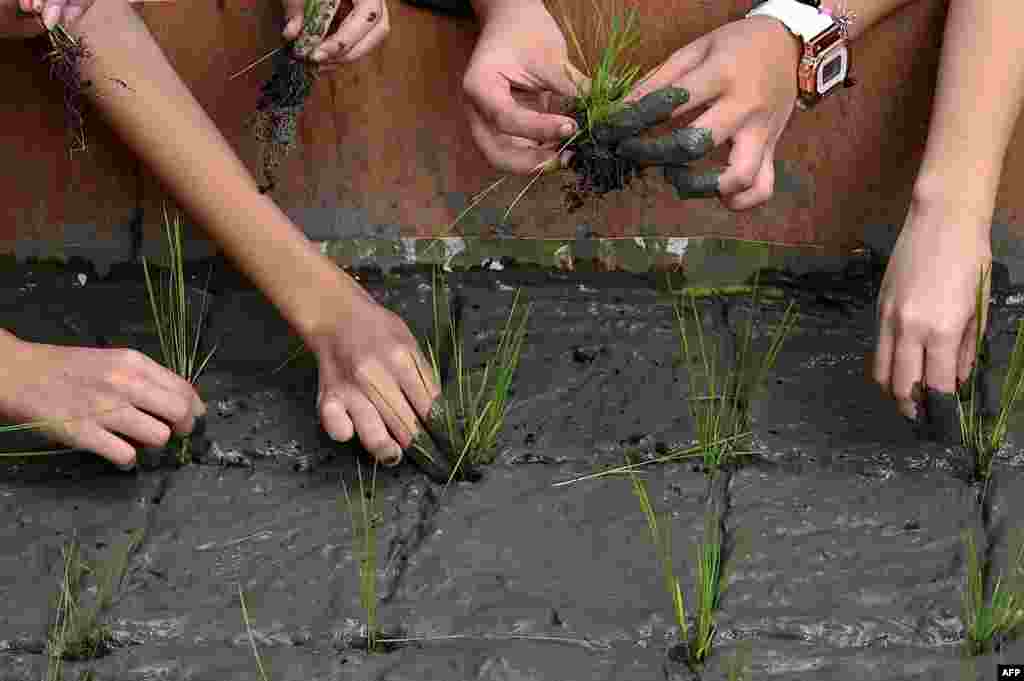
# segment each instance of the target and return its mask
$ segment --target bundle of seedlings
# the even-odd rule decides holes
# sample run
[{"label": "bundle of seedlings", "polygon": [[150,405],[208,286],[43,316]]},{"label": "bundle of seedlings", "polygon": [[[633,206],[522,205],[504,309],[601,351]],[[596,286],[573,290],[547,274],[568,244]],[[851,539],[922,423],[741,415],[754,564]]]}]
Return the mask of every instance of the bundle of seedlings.
[{"label": "bundle of seedlings", "polygon": [[[216,350],[216,345],[200,358],[199,350],[205,325],[209,293],[209,274],[202,295],[202,304],[199,314],[195,315],[190,299],[187,295],[182,244],[182,231],[180,217],[170,220],[165,209],[164,214],[165,235],[169,253],[169,260],[165,276],[155,283],[150,274],[149,262],[143,257],[144,274],[151,310],[160,343],[163,364],[194,385],[198,380]],[[192,440],[195,435],[183,436],[173,435],[165,449],[174,453],[175,460],[178,465],[190,464],[193,458]]]},{"label": "bundle of seedlings", "polygon": [[993,418],[988,418],[984,411],[984,396],[979,389],[980,377],[990,359],[984,354],[986,321],[988,280],[990,271],[987,267],[982,272],[976,295],[975,319],[977,320],[975,361],[966,384],[959,386],[956,395],[962,443],[974,457],[973,473],[975,482],[983,483],[982,500],[986,494],[995,456],[1004,444],[1008,427],[1008,419],[1024,390],[1024,319],[1018,322],[1016,338],[1000,393],[998,409]]},{"label": "bundle of seedlings", "polygon": [[1024,621],[1024,530],[1015,527],[1010,533],[1009,542],[1010,551],[1006,571],[995,582],[987,600],[985,586],[990,576],[988,560],[979,554],[972,529],[963,531],[963,538],[967,560],[967,580],[963,595],[963,622],[965,630],[965,654],[971,657],[997,651],[1003,642],[1018,634]]},{"label": "bundle of seedlings", "polygon": [[[113,546],[107,559],[89,565],[83,560],[79,541],[75,537],[62,548],[63,566],[59,588],[53,605],[54,617],[49,632],[47,646],[47,681],[60,681],[63,677],[63,662],[97,659],[111,652],[112,634],[102,620],[119,594],[132,555],[142,542],[144,531],[140,529],[129,532]],[[93,587],[83,591],[83,582],[87,574],[91,577]],[[83,593],[94,594],[89,602],[82,603]]]},{"label": "bundle of seedlings", "polygon": [[254,133],[262,148],[262,168],[266,183],[259,188],[262,194],[271,191],[276,183],[275,171],[283,160],[296,146],[298,119],[318,77],[318,65],[295,54],[306,54],[318,45],[329,28],[341,5],[341,0],[305,0],[302,29],[297,39],[273,52],[273,71],[271,77],[262,86],[256,112],[251,122]]},{"label": "bundle of seedlings", "polygon": [[74,37],[59,23],[47,32],[52,47],[46,58],[50,65],[51,77],[61,82],[63,87],[65,114],[69,133],[72,139],[71,151],[80,151],[86,148],[84,115],[82,109],[83,96],[90,83],[81,79],[80,62],[91,55],[82,39]]},{"label": "bundle of seedlings", "polygon": [[[461,303],[453,305],[450,289],[442,280],[439,269],[434,268],[432,293],[433,319],[433,340],[426,340],[426,350],[436,383],[444,387],[443,393],[435,403],[431,415],[430,431],[448,446],[455,459],[445,485],[458,477],[474,476],[473,472],[479,465],[493,461],[497,438],[504,424],[512,384],[525,338],[527,322],[531,306],[519,307],[521,290],[517,290],[504,327],[499,334],[497,348],[481,368],[470,369],[466,366],[461,320]],[[421,456],[429,456],[429,452],[420,444],[414,443],[413,449]],[[454,374],[450,382],[446,380],[449,372],[448,362]]]},{"label": "bundle of seedlings", "polygon": [[[706,339],[695,296],[689,295],[690,310],[685,312],[685,303],[674,304],[680,337],[680,360],[687,364],[689,383],[688,407],[697,430],[697,441],[701,448],[705,471],[713,476],[730,457],[752,453],[741,449],[749,445],[749,438],[740,434],[750,432],[750,408],[753,398],[762,387],[766,376],[773,366],[783,343],[795,324],[796,318],[795,302],[790,302],[774,332],[767,353],[759,354],[751,350],[755,314],[760,308],[760,294],[755,277],[751,316],[746,320],[739,345],[731,352],[724,351],[722,343]],[[696,347],[688,331],[686,316],[690,316],[696,329]],[[725,328],[722,332],[731,340],[731,329]],[[732,346],[728,342],[723,345],[727,349]]]}]

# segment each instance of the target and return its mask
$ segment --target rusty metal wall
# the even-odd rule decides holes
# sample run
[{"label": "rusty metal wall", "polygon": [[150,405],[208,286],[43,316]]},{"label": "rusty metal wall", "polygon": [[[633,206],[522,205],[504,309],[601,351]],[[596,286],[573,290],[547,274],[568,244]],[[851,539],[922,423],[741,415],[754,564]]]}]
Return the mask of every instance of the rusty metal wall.
[{"label": "rusty metal wall", "polygon": [[[945,9],[941,0],[917,0],[857,41],[854,66],[859,85],[830,98],[812,112],[797,112],[780,144],[776,197],[767,205],[742,214],[730,213],[713,200],[678,202],[656,178],[569,215],[563,206],[560,177],[544,178],[518,206],[508,227],[515,236],[545,238],[713,235],[846,249],[856,245],[866,224],[900,224],[924,144]],[[463,120],[461,78],[478,30],[474,21],[445,17],[390,0],[393,30],[385,46],[366,59],[319,82],[301,121],[300,148],[284,164],[275,198],[314,239],[447,236],[446,228],[474,194],[497,178],[476,150]],[[0,252],[14,252],[20,244],[90,245],[92,249],[124,248],[133,219],[141,217],[145,233],[156,238],[164,191],[94,115],[88,119],[88,149],[69,157],[59,88],[49,80],[43,58],[46,41],[0,44],[0,78],[8,93],[0,104],[0,189],[3,193]],[[229,76],[279,44],[280,6],[276,0],[181,0],[138,7],[176,68],[251,169],[257,169],[257,148],[247,125],[269,62],[230,82]],[[663,0],[639,4],[646,38],[642,62],[652,65],[697,35],[740,16],[750,5],[749,0]],[[997,218],[1017,234],[1024,193],[1008,191],[1024,177],[1024,142],[1019,124],[1004,174]],[[459,233],[485,237],[525,180],[513,177],[460,227]],[[584,17],[592,0],[564,0],[573,16]]]}]

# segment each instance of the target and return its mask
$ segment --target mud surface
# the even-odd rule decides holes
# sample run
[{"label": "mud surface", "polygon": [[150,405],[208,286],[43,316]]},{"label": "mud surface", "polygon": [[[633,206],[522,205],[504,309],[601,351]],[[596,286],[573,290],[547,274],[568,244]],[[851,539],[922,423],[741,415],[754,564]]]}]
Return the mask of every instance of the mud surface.
[{"label": "mud surface", "polygon": [[[243,585],[259,648],[271,679],[500,680],[680,679],[665,656],[675,640],[670,606],[643,515],[627,478],[614,478],[554,488],[553,483],[622,461],[625,445],[650,454],[694,437],[685,404],[686,370],[672,366],[679,346],[672,309],[645,276],[605,274],[586,278],[508,271],[453,275],[466,297],[467,348],[471,363],[491,351],[518,284],[534,307],[498,460],[479,483],[437,488],[408,465],[380,474],[380,622],[386,631],[438,640],[405,645],[388,654],[368,655],[352,647],[361,619],[351,524],[340,501],[340,479],[354,480],[355,446],[335,446],[321,434],[315,412],[316,368],[306,361],[271,374],[292,348],[286,326],[264,300],[229,277],[215,277],[210,334],[222,344],[201,386],[211,411],[207,430],[221,463],[125,474],[86,454],[0,469],[0,679],[41,679],[49,605],[60,571],[60,546],[76,531],[88,560],[128,530],[144,527],[147,534],[109,619],[117,644],[111,654],[90,664],[68,663],[66,679],[91,665],[100,679],[258,679],[238,602],[237,584]],[[974,490],[964,479],[970,463],[959,450],[919,440],[864,375],[874,338],[871,272],[858,282],[820,275],[800,297],[801,317],[752,413],[759,456],[718,487],[726,533],[749,532],[751,555],[736,565],[734,579],[722,600],[714,651],[702,678],[725,679],[725,663],[742,641],[750,641],[753,679],[962,679],[960,606],[965,564],[959,533],[978,518]],[[158,351],[138,273],[79,285],[74,273],[27,267],[1,274],[3,324],[25,338],[58,343],[108,343]],[[689,604],[693,598],[692,544],[702,531],[708,485],[702,473],[683,463],[650,467],[644,475],[655,505],[670,514],[676,565]],[[985,542],[1001,570],[1008,530],[1021,521],[1019,427],[1011,426],[1010,443],[999,457]],[[376,296],[419,327],[429,319],[429,275],[408,272],[395,281],[367,283]],[[994,357],[1006,361],[1020,307],[997,307],[992,315]],[[747,313],[741,302],[710,303],[722,335]],[[1003,662],[1024,662],[1024,648],[1009,642],[1000,654]],[[978,661],[976,678],[995,678],[992,656]],[[781,317],[781,305],[764,309],[764,330]]]}]

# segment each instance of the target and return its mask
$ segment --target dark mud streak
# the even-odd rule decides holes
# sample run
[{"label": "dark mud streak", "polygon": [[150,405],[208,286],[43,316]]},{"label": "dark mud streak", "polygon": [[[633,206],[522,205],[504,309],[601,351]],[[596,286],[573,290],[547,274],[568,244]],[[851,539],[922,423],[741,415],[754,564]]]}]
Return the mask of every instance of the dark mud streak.
[{"label": "dark mud streak", "polygon": [[[384,604],[391,602],[396,596],[404,580],[408,567],[410,558],[418,551],[425,541],[434,531],[434,520],[440,508],[440,499],[432,486],[428,485],[419,486],[414,482],[405,485],[398,507],[402,513],[402,518],[396,526],[395,534],[390,538],[385,565],[389,567],[390,576],[380,602]],[[417,490],[422,490],[414,502],[415,512],[406,512],[405,507]],[[403,519],[410,519],[411,523]]]}]

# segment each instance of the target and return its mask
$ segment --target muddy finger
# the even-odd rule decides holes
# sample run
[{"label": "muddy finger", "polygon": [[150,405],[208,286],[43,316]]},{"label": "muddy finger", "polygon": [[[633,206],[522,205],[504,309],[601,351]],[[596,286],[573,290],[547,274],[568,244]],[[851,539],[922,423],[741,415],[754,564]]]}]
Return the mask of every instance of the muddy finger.
[{"label": "muddy finger", "polygon": [[704,198],[711,198],[718,195],[719,179],[725,169],[719,168],[699,173],[693,172],[688,166],[664,166],[664,176],[666,181],[674,187],[679,199]]},{"label": "muddy finger", "polygon": [[595,128],[593,132],[594,138],[601,144],[613,146],[626,139],[637,135],[645,129],[669,120],[673,110],[689,101],[689,92],[683,88],[666,87],[649,94],[634,103],[629,104],[610,116],[605,123]]},{"label": "muddy finger", "polygon": [[616,147],[616,154],[639,164],[682,165],[702,158],[713,149],[713,141],[711,131],[706,128],[688,128],[677,129],[664,136],[653,138],[630,137],[624,140]]}]

